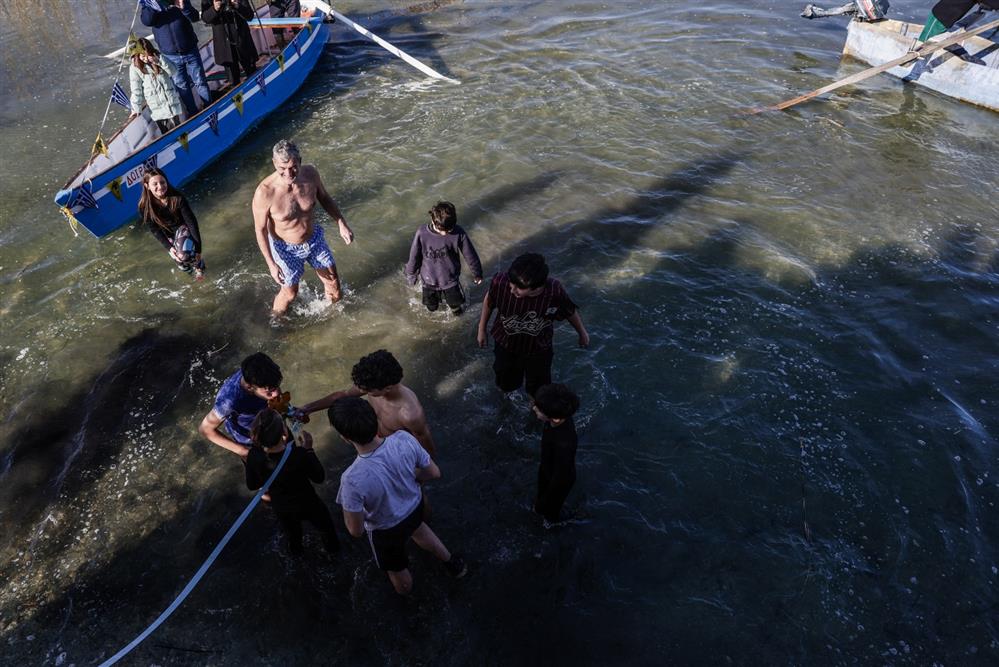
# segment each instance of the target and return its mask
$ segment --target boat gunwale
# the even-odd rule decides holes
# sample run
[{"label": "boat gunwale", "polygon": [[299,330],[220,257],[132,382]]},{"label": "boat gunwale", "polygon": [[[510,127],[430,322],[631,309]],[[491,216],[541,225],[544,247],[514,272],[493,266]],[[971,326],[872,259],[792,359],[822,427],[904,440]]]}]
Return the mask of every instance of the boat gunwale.
[{"label": "boat gunwale", "polygon": [[[192,121],[198,120],[204,113],[221,104],[230,101],[235,94],[251,87],[256,82],[254,78],[249,78],[227,92],[221,97],[207,105],[176,127],[146,145],[134,150],[116,162],[111,163],[108,167],[85,178],[77,185],[72,185],[98,157],[94,153],[65,183],[57,192],[57,197],[60,192],[72,191],[82,187],[86,182],[91,182],[141,153],[167,139],[171,139],[171,143],[177,140],[177,132],[191,126]],[[294,48],[290,40],[284,47],[258,67],[257,72],[262,72],[289,48]],[[135,118],[124,122],[105,142],[108,146],[123,133],[131,123],[139,119]],[[315,15],[302,24],[302,29],[314,29],[326,19],[321,15]],[[214,39],[210,38],[198,47],[199,52],[213,43]],[[277,26],[272,29],[281,29]]]},{"label": "boat gunwale", "polygon": [[[988,111],[999,112],[999,90],[995,99],[979,94],[982,88],[980,79],[984,78],[990,82],[993,76],[999,77],[999,55],[989,62],[976,62],[965,58],[947,47],[933,56],[931,60],[944,59],[915,78],[889,70],[888,74],[903,83],[911,83],[929,92]],[[843,43],[842,56],[869,65],[875,66],[888,61],[872,57],[872,52],[858,47],[865,42],[879,42],[896,48],[886,50],[904,52],[904,42],[910,39],[915,40],[922,29],[922,25],[896,19],[885,19],[873,22],[853,20],[847,25],[847,36]],[[999,27],[983,33],[969,35],[953,45],[971,54],[983,51],[992,56],[999,47]],[[945,77],[945,73],[969,77],[975,81],[964,88],[956,89],[947,86],[946,82],[955,79]],[[994,18],[986,15],[977,19],[964,29],[973,29],[978,26],[992,22]],[[959,34],[952,30],[944,34],[943,38]],[[983,89],[987,92],[992,91],[992,85]],[[970,69],[971,65],[982,69]]]}]

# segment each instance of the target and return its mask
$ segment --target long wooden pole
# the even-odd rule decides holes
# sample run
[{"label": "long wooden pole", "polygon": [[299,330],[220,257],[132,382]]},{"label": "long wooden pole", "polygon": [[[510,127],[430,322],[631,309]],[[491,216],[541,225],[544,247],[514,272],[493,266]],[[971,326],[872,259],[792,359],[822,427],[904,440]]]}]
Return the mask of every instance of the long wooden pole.
[{"label": "long wooden pole", "polygon": [[800,96],[779,103],[775,105],[756,109],[749,113],[753,114],[768,111],[782,110],[806,101],[817,96],[866,79],[890,69],[907,63],[958,43],[969,37],[994,29],[999,28],[999,19],[962,32],[940,41],[927,44],[917,50],[883,64],[862,71]]},{"label": "long wooden pole", "polygon": [[383,39],[367,30],[364,26],[359,25],[335,10],[331,6],[320,0],[306,0],[303,5],[311,5],[330,15],[334,16],[336,20],[359,33],[430,77],[456,84],[461,82],[441,74]]}]

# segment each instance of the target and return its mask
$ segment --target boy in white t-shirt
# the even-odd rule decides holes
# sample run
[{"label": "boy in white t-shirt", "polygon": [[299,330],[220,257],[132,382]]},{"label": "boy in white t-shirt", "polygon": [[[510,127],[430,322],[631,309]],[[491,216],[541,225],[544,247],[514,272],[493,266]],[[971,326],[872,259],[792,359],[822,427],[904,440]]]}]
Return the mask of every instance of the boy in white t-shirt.
[{"label": "boy in white t-shirt", "polygon": [[397,593],[405,595],[412,590],[412,577],[409,571],[405,547],[411,536],[416,544],[442,561],[447,572],[457,578],[463,577],[468,569],[460,555],[452,555],[423,519],[423,505],[420,484],[441,477],[440,470],[416,439],[406,431],[397,431],[385,437],[378,436],[378,419],[373,408],[360,397],[345,397],[336,400],[328,410],[329,422],[345,441],[356,449],[357,459],[342,473],[337,502],[342,506],[347,529],[352,536],[359,537],[366,532],[378,567],[386,572]]}]

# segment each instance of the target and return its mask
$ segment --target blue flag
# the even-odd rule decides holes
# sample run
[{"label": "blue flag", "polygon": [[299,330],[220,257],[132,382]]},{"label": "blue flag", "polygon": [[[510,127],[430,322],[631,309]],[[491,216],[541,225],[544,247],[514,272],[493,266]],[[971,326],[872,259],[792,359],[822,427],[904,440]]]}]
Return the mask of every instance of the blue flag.
[{"label": "blue flag", "polygon": [[132,106],[128,97],[119,82],[115,81],[111,96],[111,100],[130,111],[132,110]]},{"label": "blue flag", "polygon": [[85,208],[98,208],[97,203],[92,193],[85,188],[82,184],[77,190],[76,194],[70,204],[70,207],[81,205]]},{"label": "blue flag", "polygon": [[261,93],[266,94],[266,82],[265,73],[262,71],[256,75],[256,80],[259,86]]}]

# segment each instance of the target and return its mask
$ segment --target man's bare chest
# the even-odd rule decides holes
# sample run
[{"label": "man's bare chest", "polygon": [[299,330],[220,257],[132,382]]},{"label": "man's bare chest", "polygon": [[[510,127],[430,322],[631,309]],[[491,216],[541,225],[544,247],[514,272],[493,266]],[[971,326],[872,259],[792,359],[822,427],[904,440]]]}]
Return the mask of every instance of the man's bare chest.
[{"label": "man's bare chest", "polygon": [[316,204],[316,192],[314,186],[297,186],[292,190],[277,194],[272,201],[270,209],[271,216],[275,221],[294,220],[310,215]]}]

